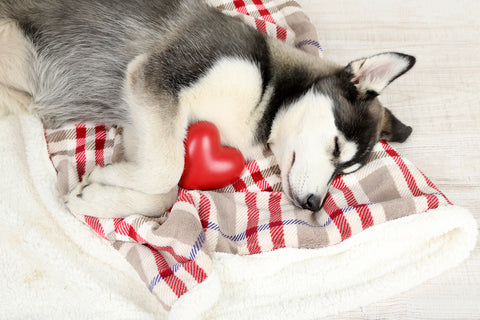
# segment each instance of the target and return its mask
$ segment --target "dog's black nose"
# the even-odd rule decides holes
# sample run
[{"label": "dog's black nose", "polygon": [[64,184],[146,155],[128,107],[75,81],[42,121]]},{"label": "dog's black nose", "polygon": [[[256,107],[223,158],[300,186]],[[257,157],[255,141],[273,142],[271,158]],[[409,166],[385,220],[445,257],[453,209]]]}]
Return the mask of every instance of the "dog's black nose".
[{"label": "dog's black nose", "polygon": [[313,194],[310,194],[307,198],[307,200],[305,204],[303,206],[304,209],[307,209],[311,211],[317,211],[320,209],[321,205],[321,198]]}]

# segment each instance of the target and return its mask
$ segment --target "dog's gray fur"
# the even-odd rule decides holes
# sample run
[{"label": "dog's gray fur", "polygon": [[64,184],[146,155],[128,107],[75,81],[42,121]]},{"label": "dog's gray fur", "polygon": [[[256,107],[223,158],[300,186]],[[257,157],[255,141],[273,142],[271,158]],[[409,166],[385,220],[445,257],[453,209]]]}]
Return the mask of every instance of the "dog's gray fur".
[{"label": "dog's gray fur", "polygon": [[[135,193],[159,195],[153,203],[159,208],[152,208],[152,213],[160,211],[169,205],[175,195],[175,188],[183,168],[183,140],[187,123],[193,119],[185,116],[179,106],[183,92],[197,83],[221,60],[228,57],[247,61],[256,66],[261,77],[261,93],[251,113],[254,124],[250,131],[252,145],[266,145],[271,137],[272,126],[279,112],[292,105],[310,90],[329,97],[333,102],[336,127],[350,140],[358,144],[358,151],[350,161],[336,165],[335,175],[354,163],[364,164],[374,143],[383,138],[393,141],[405,141],[412,129],[404,125],[375,98],[380,92],[358,89],[354,80],[354,62],[345,68],[307,55],[280,42],[269,38],[235,19],[228,17],[196,0],[76,0],[0,0],[0,20],[14,20],[32,47],[32,56],[28,62],[28,92],[32,97],[32,105],[47,127],[56,128],[68,122],[92,121],[125,126],[130,142],[126,141],[130,161],[93,172],[69,200],[72,211],[78,211],[71,201],[91,201],[91,206],[83,208],[97,208],[92,190],[98,193],[110,188],[109,195],[127,188],[132,191],[131,197],[135,199]],[[322,195],[293,201],[298,205],[313,210],[319,210]],[[146,168],[162,165],[170,168],[173,163],[178,164],[167,173],[153,170],[155,178],[150,184],[143,181],[149,174]],[[408,64],[391,78],[389,83],[412,67],[415,59],[406,55],[390,53],[400,59],[408,60]],[[111,216],[131,214],[134,206],[125,206],[126,212],[112,212]],[[146,149],[159,144],[159,150],[152,152]],[[249,153],[241,145],[237,145],[243,153]],[[90,200],[86,194],[90,187]]]},{"label": "dog's gray fur", "polygon": [[[219,56],[229,55],[233,56],[242,55],[256,62],[269,54],[264,37],[242,23],[229,18],[197,1],[140,1],[106,0],[98,1],[84,0],[1,1],[0,6],[2,16],[16,20],[27,36],[34,44],[37,54],[33,74],[35,86],[33,94],[38,113],[48,127],[58,127],[67,122],[96,121],[108,124],[123,124],[128,118],[128,108],[121,97],[128,63],[141,53],[152,52],[151,61],[146,67],[145,72],[149,82],[161,86],[158,90],[164,90],[174,95],[200,77]],[[223,35],[223,37],[214,37],[210,35]]]}]

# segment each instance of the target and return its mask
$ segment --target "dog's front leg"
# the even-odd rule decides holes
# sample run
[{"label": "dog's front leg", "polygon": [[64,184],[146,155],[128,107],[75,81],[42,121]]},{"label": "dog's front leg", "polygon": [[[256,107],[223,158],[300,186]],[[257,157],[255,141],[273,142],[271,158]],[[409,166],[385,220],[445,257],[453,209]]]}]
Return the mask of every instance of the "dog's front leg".
[{"label": "dog's front leg", "polygon": [[[126,132],[126,154],[130,155],[128,161],[115,164],[102,168],[95,168],[88,178],[92,182],[131,189],[149,194],[158,194],[167,193],[178,184],[183,171],[185,150],[183,142],[186,133],[187,121],[187,114],[178,104],[178,99],[172,94],[157,88],[152,88],[152,84],[145,79],[145,67],[148,59],[147,55],[141,55],[131,62],[129,66],[125,91],[125,99],[128,105],[131,124]],[[131,148],[135,149],[133,153]]]},{"label": "dog's front leg", "polygon": [[126,150],[130,160],[102,168],[95,168],[88,178],[91,183],[122,187],[142,192],[148,194],[160,194],[167,193],[177,185],[184,168],[184,145],[183,141],[185,137],[187,124],[187,114],[178,104],[178,99],[167,90],[163,91],[154,85],[145,78],[145,72],[148,56],[142,55],[135,59],[129,64],[125,92],[125,99],[128,105],[131,125],[125,132],[126,148],[135,148],[134,152]]},{"label": "dog's front leg", "polygon": [[177,198],[178,188],[171,189],[170,192],[163,194],[147,194],[130,189],[120,187],[103,185],[96,183],[89,183],[85,181],[78,185],[66,198],[66,204],[72,213],[78,215],[87,215],[102,218],[121,218],[136,214],[140,214],[146,216],[160,216],[170,208]]},{"label": "dog's front leg", "polygon": [[187,114],[178,104],[174,95],[155,88],[145,80],[145,65],[147,61],[147,56],[139,56],[129,64],[125,91],[125,100],[128,105],[130,123],[124,132],[126,161],[103,167],[97,167],[83,179],[82,184],[69,194],[67,205],[73,213],[103,217],[122,217],[131,214],[157,215],[172,205],[176,199],[178,189],[177,185],[183,171],[185,150],[183,141],[186,134],[187,120]]},{"label": "dog's front leg", "polygon": [[72,213],[76,214],[87,215],[105,218],[124,217],[134,214],[140,214],[148,216],[156,216],[160,215],[173,205],[177,197],[178,189],[177,184],[183,170],[184,154],[183,140],[180,136],[177,140],[170,137],[162,139],[158,130],[161,126],[154,126],[152,122],[147,122],[140,132],[145,138],[136,139],[137,129],[130,128],[124,131],[124,137],[127,157],[127,161],[117,163],[103,167],[96,167],[90,174],[85,176],[81,184],[68,195],[66,203]]},{"label": "dog's front leg", "polygon": [[[125,131],[124,139],[129,141],[126,146],[127,150],[124,153],[129,154],[128,161],[118,163],[101,168],[97,167],[91,172],[87,178],[89,183],[97,183],[105,185],[122,187],[138,191],[149,194],[160,194],[168,192],[177,185],[183,171],[184,163],[184,146],[183,142],[186,131],[174,127],[173,121],[167,123],[155,112],[151,112],[151,110],[143,110],[146,117],[141,127],[135,126],[134,130]],[[129,149],[134,148],[134,153]]]}]

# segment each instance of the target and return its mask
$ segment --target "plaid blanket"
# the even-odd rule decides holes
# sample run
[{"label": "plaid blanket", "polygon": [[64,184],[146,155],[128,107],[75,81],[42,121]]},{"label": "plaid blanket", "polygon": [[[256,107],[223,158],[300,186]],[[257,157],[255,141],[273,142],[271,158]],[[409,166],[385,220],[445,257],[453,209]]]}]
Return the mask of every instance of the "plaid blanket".
[{"label": "plaid blanket", "polygon": [[[88,212],[80,218],[101,236],[109,241],[132,265],[153,294],[157,296],[164,309],[169,310],[181,296],[207,279],[212,270],[212,252],[222,252],[243,255],[259,254],[283,248],[320,248],[337,244],[373,226],[408,215],[425,212],[438,207],[452,205],[449,201],[428,178],[407,160],[403,158],[388,143],[380,142],[374,149],[369,161],[364,168],[352,174],[336,178],[333,182],[321,211],[314,213],[294,207],[282,193],[278,166],[272,154],[265,150],[263,157],[247,163],[241,178],[231,185],[219,190],[206,192],[181,189],[177,201],[171,209],[162,216],[153,218],[136,215],[121,219],[100,219],[88,216]],[[83,175],[97,165],[101,166],[121,160],[121,128],[85,123],[52,130],[46,129],[46,136],[52,161],[58,173],[58,185],[61,193],[66,194],[80,181]],[[245,22],[253,25],[259,30],[314,54],[319,54],[320,47],[313,26],[295,1],[222,0],[216,1],[207,1],[228,14],[241,17]]]}]

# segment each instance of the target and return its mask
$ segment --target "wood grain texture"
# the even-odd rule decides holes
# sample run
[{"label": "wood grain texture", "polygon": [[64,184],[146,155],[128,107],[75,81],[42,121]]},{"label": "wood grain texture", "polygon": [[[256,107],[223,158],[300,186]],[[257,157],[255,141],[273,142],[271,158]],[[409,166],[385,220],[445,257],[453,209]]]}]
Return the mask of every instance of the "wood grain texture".
[{"label": "wood grain texture", "polygon": [[[400,119],[414,128],[413,134],[406,143],[394,145],[397,150],[430,177],[452,202],[469,209],[480,224],[480,1],[437,1],[429,0],[421,1],[349,0],[337,1],[315,0],[297,0],[304,8],[318,31],[325,58],[345,64],[354,59],[384,51],[400,51],[416,56],[417,64],[408,74],[394,82],[381,96],[381,101],[393,111]],[[479,243],[469,259],[457,267],[405,293],[328,319],[480,319],[480,248]]]}]

